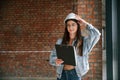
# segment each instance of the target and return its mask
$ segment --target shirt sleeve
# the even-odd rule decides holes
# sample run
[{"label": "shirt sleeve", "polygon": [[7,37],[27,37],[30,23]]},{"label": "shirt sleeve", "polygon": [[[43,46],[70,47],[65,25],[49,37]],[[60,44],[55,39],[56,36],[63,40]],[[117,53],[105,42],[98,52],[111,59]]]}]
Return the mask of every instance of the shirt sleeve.
[{"label": "shirt sleeve", "polygon": [[[51,52],[49,59],[49,63],[53,66],[56,66],[55,59],[57,59],[56,51],[55,46]],[[61,44],[62,40],[60,39],[58,39],[56,43],[57,44]]]},{"label": "shirt sleeve", "polygon": [[54,48],[51,53],[50,56],[49,60],[50,58],[49,62],[52,66],[56,66],[55,61],[56,57],[57,59],[56,52],[55,48]]},{"label": "shirt sleeve", "polygon": [[100,34],[99,30],[90,24],[87,24],[87,27],[86,27],[89,32],[89,35],[85,37],[85,45],[83,46],[87,47],[87,53],[86,54],[90,53],[90,52],[97,42],[99,41],[101,33]]}]

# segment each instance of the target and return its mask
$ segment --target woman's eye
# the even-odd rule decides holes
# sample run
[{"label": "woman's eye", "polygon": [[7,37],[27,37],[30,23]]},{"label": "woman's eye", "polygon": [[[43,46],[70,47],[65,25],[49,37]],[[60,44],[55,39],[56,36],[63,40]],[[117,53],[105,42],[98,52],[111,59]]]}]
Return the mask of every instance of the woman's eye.
[{"label": "woman's eye", "polygon": [[72,26],[75,26],[73,23]]},{"label": "woman's eye", "polygon": [[75,26],[75,24],[72,24],[72,26]]},{"label": "woman's eye", "polygon": [[67,27],[70,27],[68,24]]}]

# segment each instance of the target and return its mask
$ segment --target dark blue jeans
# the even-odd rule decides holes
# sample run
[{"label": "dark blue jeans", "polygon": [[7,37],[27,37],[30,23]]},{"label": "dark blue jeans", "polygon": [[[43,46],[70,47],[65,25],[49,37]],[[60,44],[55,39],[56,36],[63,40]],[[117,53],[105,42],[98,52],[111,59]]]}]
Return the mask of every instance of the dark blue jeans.
[{"label": "dark blue jeans", "polygon": [[62,75],[60,79],[57,78],[57,80],[81,80],[81,78],[77,76],[76,70],[74,69],[70,70],[63,70]]}]

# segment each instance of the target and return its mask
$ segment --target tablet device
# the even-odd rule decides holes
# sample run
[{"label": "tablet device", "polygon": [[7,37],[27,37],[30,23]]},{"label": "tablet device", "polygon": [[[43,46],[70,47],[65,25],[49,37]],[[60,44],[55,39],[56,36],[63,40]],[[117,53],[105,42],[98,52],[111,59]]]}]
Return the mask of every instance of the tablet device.
[{"label": "tablet device", "polygon": [[62,59],[64,61],[63,64],[66,64],[76,66],[77,62],[76,58],[77,60],[76,55],[76,53],[75,46],[61,45],[56,44],[55,46],[58,59]]}]

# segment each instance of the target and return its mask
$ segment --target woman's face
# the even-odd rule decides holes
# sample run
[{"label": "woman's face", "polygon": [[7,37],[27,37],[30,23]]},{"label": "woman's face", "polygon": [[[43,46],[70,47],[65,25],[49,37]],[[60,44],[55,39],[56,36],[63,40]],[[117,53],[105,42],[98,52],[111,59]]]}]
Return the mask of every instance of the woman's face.
[{"label": "woman's face", "polygon": [[77,28],[77,23],[71,20],[70,19],[67,23],[67,29],[70,34],[76,34],[77,30],[78,26]]}]

